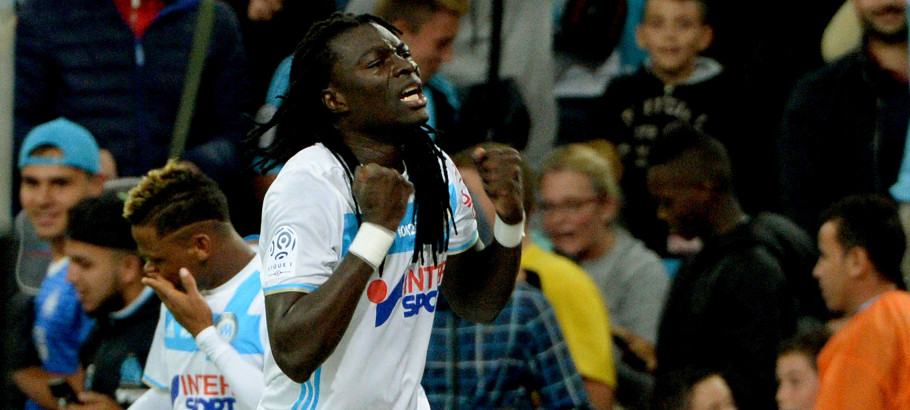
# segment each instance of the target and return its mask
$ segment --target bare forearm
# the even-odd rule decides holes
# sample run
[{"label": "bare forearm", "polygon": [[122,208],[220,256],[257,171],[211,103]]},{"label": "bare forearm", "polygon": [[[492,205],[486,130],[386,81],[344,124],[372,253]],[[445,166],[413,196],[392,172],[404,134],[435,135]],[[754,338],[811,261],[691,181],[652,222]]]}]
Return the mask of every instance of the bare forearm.
[{"label": "bare forearm", "polygon": [[480,251],[470,251],[457,255],[452,255],[446,263],[446,271],[442,285],[443,294],[455,312],[461,317],[475,322],[488,323],[493,321],[508,301],[513,290],[520,263],[521,247],[505,247],[494,241],[491,245]]},{"label": "bare forearm", "polygon": [[77,392],[81,391],[82,379],[81,371],[75,374],[66,375],[51,373],[37,366],[33,366],[20,369],[13,372],[11,378],[25,395],[44,408],[53,409],[58,408],[57,404],[57,400],[51,393],[48,382],[53,379],[58,378],[64,378]]},{"label": "bare forearm", "polygon": [[445,278],[441,285],[443,293],[457,315],[469,320],[484,323],[492,322],[507,303],[514,288],[516,277],[519,270],[521,254],[521,241],[524,232],[520,156],[518,152],[511,148],[490,147],[474,149],[473,155],[475,168],[483,183],[483,192],[493,205],[496,217],[493,225],[494,241],[481,251],[470,250],[461,254],[450,256],[446,263]]},{"label": "bare forearm", "polygon": [[266,295],[269,336],[276,362],[287,376],[298,383],[305,382],[310,376],[331,354],[337,346],[349,325],[357,304],[373,271],[372,267],[353,255],[348,254],[328,280],[316,290],[308,294],[290,292]]}]

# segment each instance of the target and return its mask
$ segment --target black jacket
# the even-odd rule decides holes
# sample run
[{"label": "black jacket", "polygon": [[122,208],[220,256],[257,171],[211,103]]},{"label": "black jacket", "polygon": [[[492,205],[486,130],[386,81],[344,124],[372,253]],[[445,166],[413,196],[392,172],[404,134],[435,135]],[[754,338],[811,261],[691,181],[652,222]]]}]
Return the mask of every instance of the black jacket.
[{"label": "black jacket", "polygon": [[[787,252],[784,260],[766,244],[765,233],[778,230],[768,224],[767,216],[760,216],[724,235],[705,239],[703,250],[683,263],[673,280],[659,327],[657,348],[658,366],[658,384],[668,373],[692,367],[719,371],[728,382],[741,409],[762,409],[775,408],[775,364],[779,342],[794,332],[796,320],[795,293],[788,284],[784,266],[800,266],[792,252]],[[781,249],[789,248],[788,244],[780,244]]]},{"label": "black jacket", "polygon": [[[110,150],[116,160],[120,176],[139,176],[151,169],[165,165],[184,84],[199,0],[175,0],[168,3],[138,40],[111,0],[33,0],[25,2],[19,14],[17,27],[14,126],[17,151],[28,131],[36,125],[63,116],[85,127],[94,135],[100,147]],[[211,177],[221,181],[243,167],[238,146],[247,126],[242,114],[249,109],[246,62],[235,14],[226,4],[217,0],[210,44],[196,100],[195,113],[185,156]]]},{"label": "black jacket", "polygon": [[864,51],[857,51],[807,75],[798,82],[792,93],[783,118],[780,140],[780,177],[784,212],[809,232],[817,232],[820,212],[842,197],[860,193],[876,193],[887,194],[888,188],[896,182],[906,140],[910,110],[910,92],[907,84],[895,79],[890,72],[883,71]]},{"label": "black jacket", "polygon": [[98,318],[98,325],[80,349],[80,358],[86,371],[86,385],[87,389],[110,396],[124,406],[132,404],[147,388],[142,382],[143,372],[154,336],[161,310],[160,298],[155,294],[148,290],[140,296],[139,304],[131,307],[132,311],[122,313],[123,317],[110,317]]},{"label": "black jacket", "polygon": [[645,186],[650,151],[664,126],[675,120],[685,121],[721,141],[730,154],[736,180],[734,185],[747,189],[738,191],[739,197],[748,209],[752,209],[752,197],[748,194],[755,186],[755,178],[774,178],[770,168],[756,166],[752,147],[756,141],[745,138],[736,129],[741,126],[738,100],[740,91],[734,80],[725,74],[720,65],[712,60],[702,58],[689,79],[674,86],[667,85],[644,66],[633,74],[617,78],[609,86],[601,100],[602,126],[600,136],[616,145],[624,167],[621,184],[625,199],[623,221],[631,233],[645,242],[648,247],[660,253],[665,251],[667,232],[665,225],[656,218],[656,206]]}]

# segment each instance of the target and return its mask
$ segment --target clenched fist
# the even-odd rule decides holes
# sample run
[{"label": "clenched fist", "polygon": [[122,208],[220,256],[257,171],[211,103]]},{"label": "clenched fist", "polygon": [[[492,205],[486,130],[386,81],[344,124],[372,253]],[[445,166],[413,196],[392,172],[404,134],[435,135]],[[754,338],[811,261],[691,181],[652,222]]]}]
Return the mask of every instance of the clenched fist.
[{"label": "clenched fist", "polygon": [[510,225],[520,223],[524,217],[520,157],[519,152],[512,148],[477,148],[473,153],[476,168],[483,182],[484,190],[494,205],[496,212],[502,221]]},{"label": "clenched fist", "polygon": [[368,164],[358,167],[355,171],[355,177],[353,185],[353,193],[358,202],[365,222],[375,223],[392,231],[396,230],[406,211],[409,198],[414,190],[413,185],[405,177],[395,170],[374,164]]}]

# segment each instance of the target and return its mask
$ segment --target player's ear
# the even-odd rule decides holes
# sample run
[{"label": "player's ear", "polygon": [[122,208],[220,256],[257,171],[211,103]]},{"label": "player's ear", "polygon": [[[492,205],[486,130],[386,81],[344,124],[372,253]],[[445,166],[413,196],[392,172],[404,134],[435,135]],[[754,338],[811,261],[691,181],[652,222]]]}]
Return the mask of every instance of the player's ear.
[{"label": "player's ear", "polygon": [[874,266],[871,261],[868,252],[865,248],[859,246],[855,246],[846,251],[845,259],[848,275],[852,277],[858,277],[864,274],[868,274],[869,272],[874,270]]},{"label": "player's ear", "polygon": [[213,252],[213,245],[212,238],[208,235],[204,233],[197,233],[191,237],[191,251],[198,260],[203,261],[207,260]]},{"label": "player's ear", "polygon": [[144,262],[139,256],[134,253],[129,253],[120,258],[120,270],[121,280],[126,283],[126,282],[139,281],[144,276],[143,273]]},{"label": "player's ear", "polygon": [[338,114],[349,111],[344,95],[339,90],[331,85],[323,90],[321,96],[324,104],[331,113]]},{"label": "player's ear", "polygon": [[705,51],[711,44],[713,42],[714,36],[713,28],[708,25],[704,25],[700,31],[698,35],[698,39],[697,43],[699,52]]}]

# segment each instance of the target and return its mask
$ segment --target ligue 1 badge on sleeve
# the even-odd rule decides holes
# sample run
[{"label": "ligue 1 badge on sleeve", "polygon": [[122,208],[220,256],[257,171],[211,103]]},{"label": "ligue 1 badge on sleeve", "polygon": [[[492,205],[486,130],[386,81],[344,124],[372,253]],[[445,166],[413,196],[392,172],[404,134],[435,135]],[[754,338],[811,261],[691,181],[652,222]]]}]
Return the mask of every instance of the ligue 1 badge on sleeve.
[{"label": "ligue 1 badge on sleeve", "polygon": [[236,337],[238,332],[238,323],[236,315],[231,312],[223,312],[216,319],[215,326],[218,333],[222,339],[229,343],[232,343]]},{"label": "ligue 1 badge on sleeve", "polygon": [[270,242],[266,262],[264,266],[265,272],[268,277],[273,277],[282,275],[292,271],[296,258],[296,249],[297,235],[292,227],[284,225],[278,228],[274,233]]}]

